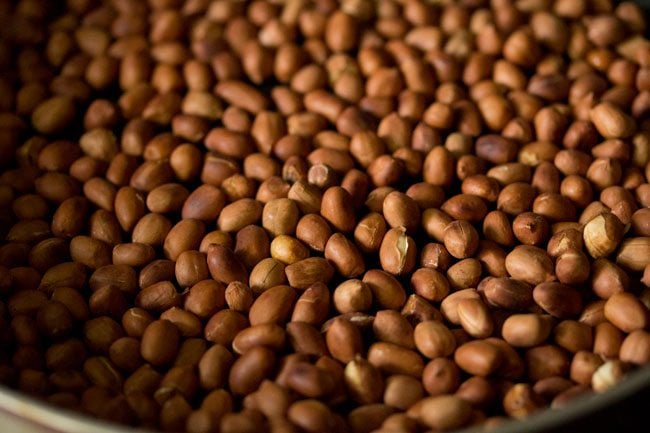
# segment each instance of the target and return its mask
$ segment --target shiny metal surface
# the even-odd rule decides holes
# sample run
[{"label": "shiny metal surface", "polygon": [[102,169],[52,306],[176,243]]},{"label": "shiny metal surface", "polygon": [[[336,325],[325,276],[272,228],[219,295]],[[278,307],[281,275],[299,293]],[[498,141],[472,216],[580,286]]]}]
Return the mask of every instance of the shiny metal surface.
[{"label": "shiny metal surface", "polygon": [[131,428],[109,423],[73,412],[61,409],[44,403],[26,395],[0,385],[0,432],[5,433],[119,433],[148,432],[148,430]]},{"label": "shiny metal surface", "polygon": [[[0,432],[23,433],[116,433],[151,432],[150,430],[138,429],[113,424],[52,406],[4,387],[0,386]],[[564,431],[561,426],[588,419],[590,415],[607,410],[614,405],[623,403],[640,392],[650,390],[650,365],[632,373],[619,384],[604,394],[587,396],[577,400],[565,408],[557,410],[545,410],[524,421],[507,421],[501,426],[490,431],[496,433],[539,433],[551,431]],[[486,431],[481,428],[467,428],[458,433],[476,433]],[[603,426],[610,431],[612,426]],[[650,410],[650,405],[646,405]]]},{"label": "shiny metal surface", "polygon": [[[650,366],[646,366],[631,373],[620,383],[605,393],[588,395],[577,399],[564,408],[555,410],[551,409],[545,410],[522,421],[514,420],[508,421],[501,426],[489,431],[495,433],[534,433],[557,432],[609,432],[630,433],[638,431],[647,432],[647,421],[644,421],[644,426],[639,426],[639,430],[631,430],[627,427],[616,430],[613,422],[599,426],[591,425],[600,420],[590,420],[591,416],[598,413],[607,415],[608,411],[611,416],[611,421],[620,415],[627,416],[630,421],[630,426],[637,419],[647,418],[647,412],[643,414],[627,413],[611,413],[610,408],[615,407],[625,407],[628,400],[643,392],[646,396],[650,391]],[[481,428],[469,428],[457,432],[460,433],[473,433],[486,432]],[[646,410],[650,410],[650,401],[646,400],[635,404],[645,406]],[[570,424],[584,425],[584,429],[574,430],[575,426]]]}]

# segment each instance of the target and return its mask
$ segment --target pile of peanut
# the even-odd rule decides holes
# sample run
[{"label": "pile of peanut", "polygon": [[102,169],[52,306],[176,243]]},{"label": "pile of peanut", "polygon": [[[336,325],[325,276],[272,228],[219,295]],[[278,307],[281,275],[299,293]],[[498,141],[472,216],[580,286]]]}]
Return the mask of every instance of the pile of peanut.
[{"label": "pile of peanut", "polygon": [[650,359],[650,42],[644,38],[647,17],[635,3],[606,0],[71,0],[0,0],[0,382],[47,402],[105,420],[165,431],[240,433],[403,433],[440,432],[475,425],[493,426],[611,388]]}]

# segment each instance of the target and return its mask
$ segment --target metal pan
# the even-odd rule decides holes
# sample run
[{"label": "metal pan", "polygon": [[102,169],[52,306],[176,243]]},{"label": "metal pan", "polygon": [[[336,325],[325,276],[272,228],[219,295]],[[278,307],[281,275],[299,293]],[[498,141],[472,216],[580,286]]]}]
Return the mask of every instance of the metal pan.
[{"label": "metal pan", "polygon": [[[494,433],[578,433],[582,432],[595,433],[650,433],[650,424],[647,419],[650,414],[650,365],[629,374],[621,383],[606,393],[581,397],[570,403],[568,407],[557,410],[545,410],[522,421],[516,420],[507,421],[490,431]],[[41,401],[0,385],[0,433],[155,433],[150,430],[133,428],[110,423],[74,412],[46,404]],[[457,433],[473,433],[486,432],[480,426],[459,431]],[[650,11],[650,0],[636,0],[646,11]]]},{"label": "metal pan", "polygon": [[[509,421],[490,431],[497,433],[574,433],[582,432],[597,433],[626,432],[633,433],[650,432],[647,417],[650,406],[650,365],[630,374],[620,383],[606,393],[579,398],[565,408],[557,410],[545,410],[522,421]],[[0,387],[0,432],[7,433],[117,433],[152,432],[149,430],[131,428],[109,423],[73,412],[55,407],[5,387]],[[468,428],[458,433],[477,433],[486,431],[481,428]]]}]

